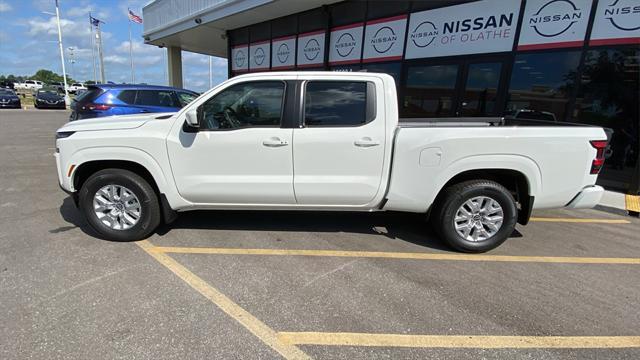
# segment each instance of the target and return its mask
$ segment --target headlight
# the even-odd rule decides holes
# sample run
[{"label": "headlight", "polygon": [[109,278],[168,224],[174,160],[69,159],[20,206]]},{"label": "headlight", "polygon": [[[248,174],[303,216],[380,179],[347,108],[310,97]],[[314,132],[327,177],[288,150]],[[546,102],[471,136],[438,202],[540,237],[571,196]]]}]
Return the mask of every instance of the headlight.
[{"label": "headlight", "polygon": [[56,132],[56,140],[61,139],[67,138],[74,134],[76,132],[72,131],[63,131],[59,132]]}]

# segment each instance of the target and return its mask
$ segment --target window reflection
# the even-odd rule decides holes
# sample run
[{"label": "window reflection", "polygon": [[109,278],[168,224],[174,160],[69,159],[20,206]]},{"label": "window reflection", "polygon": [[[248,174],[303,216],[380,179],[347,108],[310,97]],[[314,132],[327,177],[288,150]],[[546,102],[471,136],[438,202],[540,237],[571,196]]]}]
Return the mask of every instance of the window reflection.
[{"label": "window reflection", "polygon": [[348,126],[365,124],[366,98],[366,82],[352,82],[342,81],[338,82],[328,81],[311,81],[306,85],[305,102],[305,125],[310,126]]},{"label": "window reflection", "polygon": [[487,116],[495,114],[498,88],[500,80],[502,63],[478,63],[476,64],[470,64],[468,68],[468,75],[464,95],[464,99],[461,105],[460,116]]},{"label": "window reflection", "polygon": [[604,185],[626,191],[632,178],[633,171],[637,168],[638,154],[639,124],[639,67],[640,50],[631,48],[627,49],[605,49],[591,50],[586,53],[579,95],[576,100],[576,110],[574,114],[574,121],[605,127],[609,141],[606,155],[605,167],[598,180]]},{"label": "window reflection", "polygon": [[522,110],[534,110],[536,114],[551,114],[559,121],[564,121],[569,100],[575,81],[576,73],[580,59],[580,51],[571,51],[569,52],[539,53],[533,54],[520,54],[516,56],[509,88],[507,109],[509,113],[523,114]]}]

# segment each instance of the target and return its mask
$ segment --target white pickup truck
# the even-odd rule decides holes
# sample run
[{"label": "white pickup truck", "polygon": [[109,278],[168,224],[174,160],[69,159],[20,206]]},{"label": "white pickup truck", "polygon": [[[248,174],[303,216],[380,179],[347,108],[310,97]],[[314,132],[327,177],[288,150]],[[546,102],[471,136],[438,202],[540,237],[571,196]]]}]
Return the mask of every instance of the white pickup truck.
[{"label": "white pickup truck", "polygon": [[446,119],[399,122],[397,95],[393,78],[383,73],[275,72],[236,76],[203,94],[177,113],[119,116],[70,122],[58,130],[55,155],[61,188],[72,195],[90,225],[104,238],[125,241],[147,238],[162,221],[171,222],[179,211],[206,209],[378,211],[392,210],[425,214],[443,239],[456,249],[468,252],[481,252],[495,248],[511,235],[517,222],[527,224],[532,209],[592,207],[598,203],[604,190],[594,184],[604,160],[605,132],[599,127],[513,124],[502,118]]},{"label": "white pickup truck", "polygon": [[44,84],[42,81],[34,80],[27,80],[21,83],[15,83],[14,85],[14,89],[19,90],[30,90],[34,91],[43,88]]}]

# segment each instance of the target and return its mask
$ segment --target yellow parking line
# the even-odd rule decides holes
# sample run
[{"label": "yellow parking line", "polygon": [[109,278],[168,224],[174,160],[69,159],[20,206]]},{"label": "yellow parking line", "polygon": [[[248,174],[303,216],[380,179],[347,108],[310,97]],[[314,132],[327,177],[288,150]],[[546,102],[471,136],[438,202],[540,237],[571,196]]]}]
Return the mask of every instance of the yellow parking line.
[{"label": "yellow parking line", "polygon": [[627,224],[631,223],[630,221],[621,219],[603,219],[581,218],[558,218],[536,217],[531,217],[529,221],[536,222],[553,222],[576,223],[596,223],[619,224]]},{"label": "yellow parking line", "polygon": [[388,252],[355,251],[325,250],[268,249],[219,248],[189,247],[153,247],[148,251],[155,253],[211,254],[226,255],[260,255],[283,256],[303,256],[336,257],[375,258],[429,260],[470,261],[513,262],[558,263],[597,264],[640,264],[640,258],[615,258],[593,257],[566,257],[532,256],[486,255],[453,254],[435,253]]},{"label": "yellow parking line", "polygon": [[219,291],[193,273],[169,256],[161,252],[155,251],[155,246],[145,240],[135,243],[141,248],[189,285],[200,293],[228,315],[238,322],[266,344],[287,359],[310,359],[310,357],[294,345],[289,343],[283,343],[278,337],[276,332]]},{"label": "yellow parking line", "polygon": [[635,348],[640,347],[640,336],[477,336],[473,335],[468,336],[381,334],[353,333],[292,332],[281,332],[277,335],[282,342],[294,345],[360,346],[397,347],[428,348],[477,348],[484,349],[507,348],[573,348],[577,349],[588,348]]}]

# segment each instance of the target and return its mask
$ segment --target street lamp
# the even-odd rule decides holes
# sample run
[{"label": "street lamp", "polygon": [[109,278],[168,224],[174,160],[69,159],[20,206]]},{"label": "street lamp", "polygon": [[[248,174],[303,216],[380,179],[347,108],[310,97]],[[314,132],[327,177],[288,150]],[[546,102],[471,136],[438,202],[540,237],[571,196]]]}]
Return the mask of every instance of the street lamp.
[{"label": "street lamp", "polygon": [[[61,61],[63,75],[63,79],[65,95],[65,103],[67,106],[70,104],[70,100],[68,92],[68,88],[66,74],[64,55],[60,22],[59,10],[58,1],[55,1],[56,10],[55,14],[57,22],[58,37],[58,41]],[[42,12],[49,15],[54,15],[53,13],[47,12]]]}]

